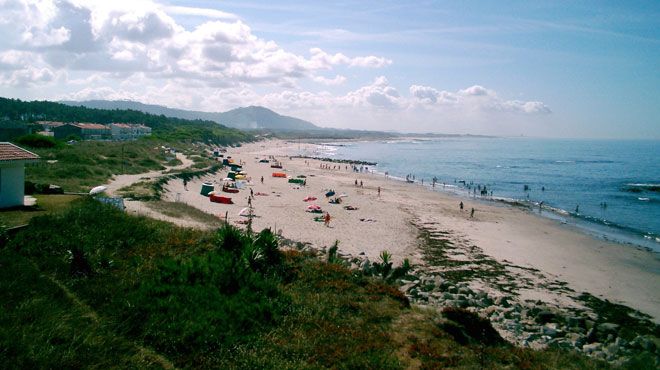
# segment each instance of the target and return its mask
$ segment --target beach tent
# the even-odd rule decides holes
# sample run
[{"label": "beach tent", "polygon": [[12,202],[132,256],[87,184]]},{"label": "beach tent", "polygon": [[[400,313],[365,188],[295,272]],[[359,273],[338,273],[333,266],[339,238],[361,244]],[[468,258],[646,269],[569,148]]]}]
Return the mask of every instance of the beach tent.
[{"label": "beach tent", "polygon": [[308,196],[304,198],[303,201],[305,201],[305,202],[317,200],[317,198],[313,196]]},{"label": "beach tent", "polygon": [[303,184],[305,180],[303,179],[291,178],[289,179],[288,180],[289,183]]},{"label": "beach tent", "polygon": [[286,178],[286,174],[281,172],[273,172],[272,175],[272,177]]},{"label": "beach tent", "polygon": [[325,196],[327,197],[331,197],[331,196],[335,195],[335,191],[331,190],[331,191],[326,192]]},{"label": "beach tent", "polygon": [[200,192],[201,195],[208,196],[210,192],[214,191],[214,185],[211,183],[206,182],[202,184],[202,186]]}]

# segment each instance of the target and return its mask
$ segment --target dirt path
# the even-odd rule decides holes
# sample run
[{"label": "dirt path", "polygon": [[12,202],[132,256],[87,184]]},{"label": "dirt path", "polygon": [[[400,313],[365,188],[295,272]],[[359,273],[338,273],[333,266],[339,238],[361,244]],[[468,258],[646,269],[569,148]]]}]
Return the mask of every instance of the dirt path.
[{"label": "dirt path", "polygon": [[168,167],[164,170],[160,171],[154,171],[138,174],[131,174],[117,175],[106,185],[107,187],[106,193],[111,196],[116,196],[119,189],[129,186],[142,180],[151,179],[162,176],[164,172],[175,170],[179,170],[187,168],[193,165],[194,162],[181,153],[176,153],[176,158],[180,160],[182,164],[176,166]]}]

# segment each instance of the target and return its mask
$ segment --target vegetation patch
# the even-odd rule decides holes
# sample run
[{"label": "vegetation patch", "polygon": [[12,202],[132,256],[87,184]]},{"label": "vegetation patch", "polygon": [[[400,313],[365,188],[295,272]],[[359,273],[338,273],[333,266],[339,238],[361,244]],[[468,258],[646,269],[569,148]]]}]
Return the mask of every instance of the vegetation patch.
[{"label": "vegetation patch", "polygon": [[312,252],[280,251],[278,240],[268,229],[256,234],[226,225],[214,232],[178,228],[162,222],[127,215],[113,207],[86,198],[73,202],[67,211],[33,218],[27,228],[16,234],[0,252],[0,303],[4,312],[0,320],[0,362],[17,368],[146,367],[231,368],[372,368],[384,369],[456,367],[594,368],[592,360],[566,353],[525,350],[505,350],[478,342],[484,338],[472,333],[469,321],[453,317],[476,342],[463,346],[437,324],[443,318],[431,311],[420,315],[388,281],[388,255],[382,255],[378,275],[347,268],[348,263]]}]

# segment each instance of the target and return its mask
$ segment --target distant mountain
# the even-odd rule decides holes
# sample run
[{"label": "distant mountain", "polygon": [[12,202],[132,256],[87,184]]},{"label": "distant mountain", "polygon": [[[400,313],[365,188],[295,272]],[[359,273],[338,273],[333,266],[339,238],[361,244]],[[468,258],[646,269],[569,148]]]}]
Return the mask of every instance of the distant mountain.
[{"label": "distant mountain", "polygon": [[271,110],[264,107],[254,106],[238,108],[223,113],[219,112],[207,112],[183,110],[170,108],[158,105],[152,105],[131,101],[119,101],[92,100],[88,101],[62,101],[61,103],[72,106],[82,106],[90,108],[105,109],[128,109],[152,114],[191,120],[199,119],[213,121],[226,126],[234,128],[243,129],[288,130],[318,130],[320,128],[312,123],[301,119],[281,115]]}]

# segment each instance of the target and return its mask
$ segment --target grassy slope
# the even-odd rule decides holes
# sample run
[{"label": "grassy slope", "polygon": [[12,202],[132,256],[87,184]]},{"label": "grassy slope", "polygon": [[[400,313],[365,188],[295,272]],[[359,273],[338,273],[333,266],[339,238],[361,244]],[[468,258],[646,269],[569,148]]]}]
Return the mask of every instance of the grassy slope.
[{"label": "grassy slope", "polygon": [[27,224],[33,217],[44,215],[59,211],[65,209],[70,202],[80,197],[79,196],[73,195],[34,195],[37,200],[37,207],[26,207],[6,209],[0,210],[0,225],[7,227],[13,227]]},{"label": "grassy slope", "polygon": [[[16,368],[39,367],[69,368],[88,367],[167,367],[169,363],[183,367],[252,368],[436,368],[440,367],[487,368],[596,368],[601,366],[579,356],[560,352],[514,349],[506,345],[460,344],[443,329],[446,322],[438,313],[409,308],[406,298],[395,288],[380,280],[346,268],[340,263],[327,263],[310,254],[294,251],[273,253],[268,237],[250,238],[232,229],[218,234],[173,227],[166,223],[130,216],[90,200],[76,201],[68,212],[33,219],[30,227],[17,235],[0,253],[0,300],[4,314],[0,319],[0,362]],[[76,247],[83,253],[85,264],[76,259]]]}]

